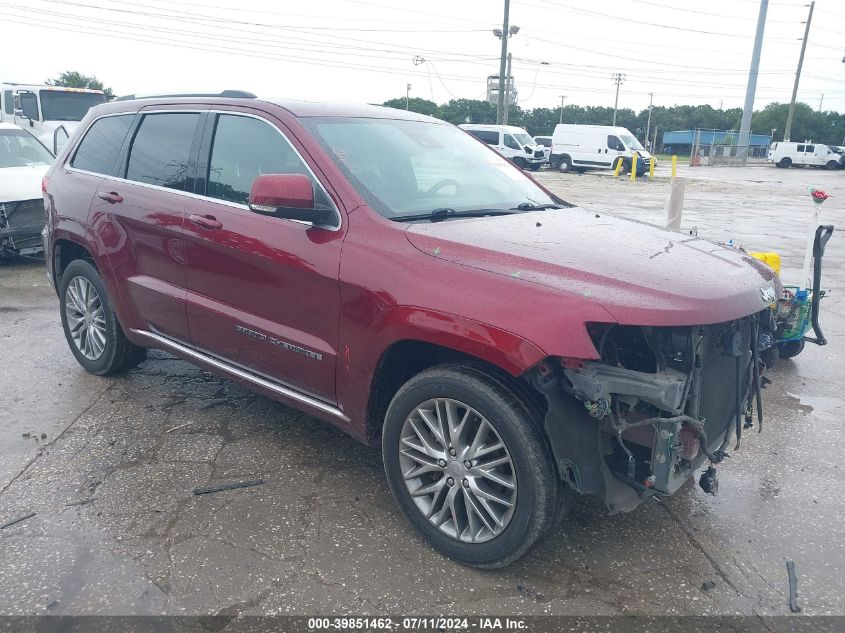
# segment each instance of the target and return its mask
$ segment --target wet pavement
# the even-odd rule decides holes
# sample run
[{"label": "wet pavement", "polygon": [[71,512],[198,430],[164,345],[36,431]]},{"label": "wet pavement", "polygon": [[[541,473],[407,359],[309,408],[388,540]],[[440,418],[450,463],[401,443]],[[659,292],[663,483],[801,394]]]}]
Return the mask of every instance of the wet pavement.
[{"label": "wet pavement", "polygon": [[[828,248],[825,286],[832,290],[821,315],[830,344],[774,367],[764,394],[767,416],[763,434],[745,432],[742,449],[720,467],[720,494],[712,498],[690,483],[671,499],[645,503],[633,513],[608,517],[595,501],[576,499],[562,528],[522,560],[504,571],[478,571],[455,564],[428,548],[399,514],[385,483],[378,451],[357,444],[330,426],[159,352],[124,377],[91,377],[75,364],[62,336],[55,295],[46,283],[42,265],[26,261],[0,263],[0,523],[34,512],[33,517],[0,531],[0,614],[311,614],[316,613],[789,614],[786,559],[795,560],[803,614],[845,614],[845,442],[842,385],[845,313],[845,234],[835,234]],[[764,168],[698,170],[688,187],[684,229],[697,226],[700,235],[739,240],[748,248],[781,252],[787,281],[800,270],[810,199],[805,187],[810,183],[829,190],[823,218],[841,225],[845,208],[845,173]],[[565,198],[592,209],[660,223],[668,183],[614,181],[606,176],[543,172],[536,176]],[[200,496],[191,494],[194,487],[261,478],[264,485]]]}]

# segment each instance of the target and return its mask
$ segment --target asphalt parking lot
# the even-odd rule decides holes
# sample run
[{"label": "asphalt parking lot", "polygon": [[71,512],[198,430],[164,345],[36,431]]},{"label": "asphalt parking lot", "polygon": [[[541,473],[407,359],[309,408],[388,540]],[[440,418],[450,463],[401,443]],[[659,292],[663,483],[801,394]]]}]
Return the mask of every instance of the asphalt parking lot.
[{"label": "asphalt parking lot", "polygon": [[[720,467],[720,495],[709,496],[690,483],[671,499],[644,503],[634,513],[609,517],[592,499],[577,499],[561,529],[521,561],[506,570],[480,571],[456,565],[428,548],[401,516],[390,497],[377,451],[362,446],[327,425],[159,352],[125,376],[105,379],[85,374],[68,351],[60,328],[56,298],[37,261],[0,262],[0,523],[35,512],[35,516],[0,531],[0,614],[395,614],[399,613],[594,614],[789,614],[785,560],[795,560],[803,614],[845,614],[845,433],[842,382],[845,346],[845,234],[834,234],[827,252],[822,323],[831,344],[775,366],[764,394],[767,417],[763,434],[745,434],[742,448]],[[807,185],[822,187],[833,197],[825,203],[823,219],[839,226],[845,217],[845,172],[750,167],[690,170],[683,227],[719,240],[732,239],[753,250],[777,250],[783,258],[785,281],[798,276],[811,204]],[[535,176],[564,198],[593,210],[660,223],[669,185],[663,178],[650,183],[543,171]],[[265,485],[194,497],[193,487],[262,478]]]}]

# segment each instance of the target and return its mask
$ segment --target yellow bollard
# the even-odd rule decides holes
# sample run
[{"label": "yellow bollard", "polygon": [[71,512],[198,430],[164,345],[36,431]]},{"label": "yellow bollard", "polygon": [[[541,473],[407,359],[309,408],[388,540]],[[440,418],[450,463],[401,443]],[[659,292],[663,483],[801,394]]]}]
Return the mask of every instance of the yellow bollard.
[{"label": "yellow bollard", "polygon": [[653,155],[650,159],[649,168],[649,177],[652,178],[654,177],[655,165],[655,159]]},{"label": "yellow bollard", "polygon": [[613,176],[614,178],[618,178],[620,172],[623,165],[623,161],[620,159],[618,159],[614,171]]},{"label": "yellow bollard", "polygon": [[672,155],[672,176],[671,174],[672,179],[675,179],[677,174],[677,157],[676,155]]},{"label": "yellow bollard", "polygon": [[638,154],[635,152],[633,152],[630,176],[630,182],[636,182],[637,164]]}]

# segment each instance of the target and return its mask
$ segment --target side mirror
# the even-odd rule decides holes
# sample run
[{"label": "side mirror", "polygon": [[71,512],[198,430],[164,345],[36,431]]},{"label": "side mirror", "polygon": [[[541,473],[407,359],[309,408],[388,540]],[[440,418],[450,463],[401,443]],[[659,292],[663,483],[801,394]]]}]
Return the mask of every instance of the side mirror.
[{"label": "side mirror", "polygon": [[301,174],[264,174],[257,176],[252,185],[248,202],[250,210],[257,213],[282,218],[309,222],[313,224],[326,224],[331,220],[333,213],[331,209],[315,209],[313,184],[308,176]]},{"label": "side mirror", "polygon": [[31,121],[35,121],[39,120],[37,97],[34,93],[28,92],[26,93],[21,93],[20,96],[21,114],[23,118],[27,118]]}]

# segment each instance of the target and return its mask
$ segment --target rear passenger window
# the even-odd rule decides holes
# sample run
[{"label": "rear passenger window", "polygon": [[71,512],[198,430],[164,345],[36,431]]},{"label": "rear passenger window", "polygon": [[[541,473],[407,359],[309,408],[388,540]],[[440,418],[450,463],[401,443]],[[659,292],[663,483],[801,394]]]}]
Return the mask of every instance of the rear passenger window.
[{"label": "rear passenger window", "polygon": [[[250,117],[220,114],[217,120],[208,171],[207,196],[246,205],[253,182],[259,174],[302,174],[312,177],[308,169],[291,145],[278,130],[265,121]],[[315,204],[319,207],[332,206],[320,186],[315,188]]]},{"label": "rear passenger window", "polygon": [[199,117],[198,113],[163,113],[146,115],[142,121],[133,141],[130,151],[126,178],[135,181],[185,191],[188,172],[188,163],[191,146]]},{"label": "rear passenger window", "polygon": [[134,118],[134,114],[105,117],[95,121],[86,134],[79,146],[71,162],[71,166],[78,169],[110,176],[116,176],[116,166],[118,155]]},{"label": "rear passenger window", "polygon": [[806,152],[809,153],[814,153],[815,151],[815,145],[807,145],[806,148]]},{"label": "rear passenger window", "polygon": [[483,142],[490,145],[499,145],[499,132],[494,131],[472,130],[468,130],[469,133],[477,138]]}]

